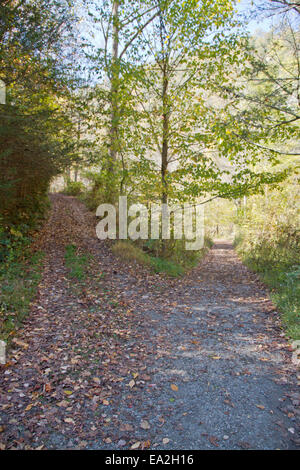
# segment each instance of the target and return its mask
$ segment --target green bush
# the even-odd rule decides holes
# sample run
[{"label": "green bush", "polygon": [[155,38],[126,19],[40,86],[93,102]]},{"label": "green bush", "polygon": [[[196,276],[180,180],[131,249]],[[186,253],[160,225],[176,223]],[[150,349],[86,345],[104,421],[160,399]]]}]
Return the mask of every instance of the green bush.
[{"label": "green bush", "polygon": [[71,196],[79,196],[83,193],[85,188],[82,182],[73,182],[69,181],[63,191],[64,194]]}]

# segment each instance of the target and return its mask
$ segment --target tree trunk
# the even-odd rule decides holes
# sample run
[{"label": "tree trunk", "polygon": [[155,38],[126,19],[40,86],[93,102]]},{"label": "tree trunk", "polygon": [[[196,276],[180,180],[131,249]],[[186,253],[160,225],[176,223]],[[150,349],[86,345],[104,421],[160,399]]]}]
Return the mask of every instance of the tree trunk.
[{"label": "tree trunk", "polygon": [[108,195],[111,202],[115,202],[116,195],[115,164],[117,157],[119,144],[118,140],[119,136],[118,134],[119,120],[119,105],[118,101],[119,95],[119,76],[120,72],[119,65],[119,12],[120,0],[114,0],[112,9],[113,25],[112,55],[111,80],[111,114],[110,137],[109,159],[108,168],[110,175],[108,186]]},{"label": "tree trunk", "polygon": [[[169,139],[169,114],[168,91],[168,86],[167,63],[165,63],[163,70],[163,87],[162,91],[163,111],[163,135],[162,142],[161,165],[161,181],[162,187],[161,200],[162,204],[168,204],[168,184],[167,179],[168,161]],[[166,255],[168,241],[163,239],[162,240],[162,256]]]}]

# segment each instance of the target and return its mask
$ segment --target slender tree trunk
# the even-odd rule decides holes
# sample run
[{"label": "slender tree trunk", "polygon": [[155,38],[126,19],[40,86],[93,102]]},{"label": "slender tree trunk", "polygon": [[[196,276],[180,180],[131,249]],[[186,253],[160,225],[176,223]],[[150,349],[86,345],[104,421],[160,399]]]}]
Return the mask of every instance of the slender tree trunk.
[{"label": "slender tree trunk", "polygon": [[119,143],[118,141],[119,137],[118,133],[119,121],[119,105],[118,101],[119,95],[119,77],[120,73],[119,62],[119,12],[120,0],[114,0],[112,9],[113,27],[112,54],[111,81],[111,113],[110,136],[109,161],[108,168],[110,174],[108,191],[109,199],[113,202],[116,197],[115,164],[117,159]]},{"label": "slender tree trunk", "polygon": [[[80,117],[78,117],[77,134],[77,147],[78,159],[79,157],[80,139],[81,135],[81,126]],[[78,177],[79,167],[78,163],[75,164],[74,173],[74,181],[76,182],[78,181]]]},{"label": "slender tree trunk", "polygon": [[167,176],[168,160],[169,138],[169,114],[167,102],[168,96],[167,97],[168,89],[168,80],[164,73],[163,84],[163,136],[162,143],[161,166],[161,172],[162,194],[162,203],[167,203],[168,199],[168,191]]},{"label": "slender tree trunk", "polygon": [[[168,204],[168,185],[167,178],[168,162],[169,140],[169,113],[168,90],[168,85],[169,87],[167,68],[167,62],[165,62],[163,70],[163,85],[162,90],[163,112],[163,131],[162,142],[161,165],[161,181],[162,187],[161,200],[162,204]],[[166,256],[167,247],[168,243],[166,239],[162,239],[162,254]],[[164,216],[164,214],[161,215]]]}]

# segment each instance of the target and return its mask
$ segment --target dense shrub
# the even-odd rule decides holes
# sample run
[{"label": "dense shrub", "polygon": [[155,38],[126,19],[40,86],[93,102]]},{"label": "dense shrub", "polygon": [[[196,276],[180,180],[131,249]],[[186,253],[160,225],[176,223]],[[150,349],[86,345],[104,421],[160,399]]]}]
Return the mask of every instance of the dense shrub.
[{"label": "dense shrub", "polygon": [[82,194],[83,194],[85,188],[82,182],[68,181],[66,186],[63,191],[64,194],[71,196],[79,196]]}]

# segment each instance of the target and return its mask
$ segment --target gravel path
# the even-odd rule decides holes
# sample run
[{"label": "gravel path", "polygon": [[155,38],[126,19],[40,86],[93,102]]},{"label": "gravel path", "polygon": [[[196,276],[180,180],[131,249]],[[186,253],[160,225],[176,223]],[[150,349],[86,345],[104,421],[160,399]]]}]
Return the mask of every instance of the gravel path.
[{"label": "gravel path", "polygon": [[[129,449],[133,447],[143,449],[292,449],[299,447],[299,373],[291,361],[291,350],[282,332],[279,317],[264,288],[239,260],[229,243],[218,242],[198,267],[182,279],[171,280],[152,274],[135,265],[124,265],[113,256],[108,245],[95,239],[95,218],[76,199],[58,195],[52,197],[52,210],[48,220],[35,242],[36,248],[46,251],[45,270],[38,294],[26,321],[9,353],[9,362],[0,368],[0,448],[29,449]],[[84,282],[70,280],[64,261],[64,249],[67,243],[75,243],[81,251],[91,253],[88,276]]]}]

